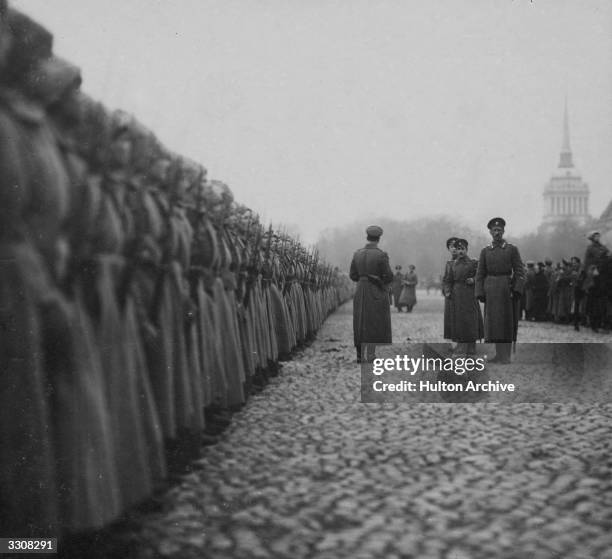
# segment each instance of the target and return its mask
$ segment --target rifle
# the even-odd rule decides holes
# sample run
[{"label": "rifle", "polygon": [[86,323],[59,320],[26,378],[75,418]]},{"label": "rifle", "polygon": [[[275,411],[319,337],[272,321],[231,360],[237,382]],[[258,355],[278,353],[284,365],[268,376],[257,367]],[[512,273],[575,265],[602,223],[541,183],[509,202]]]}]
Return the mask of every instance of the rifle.
[{"label": "rifle", "polygon": [[256,266],[258,255],[259,247],[262,235],[262,227],[258,220],[257,223],[257,232],[254,245],[253,250],[248,268],[248,275],[246,285],[246,290],[244,298],[244,306],[248,307],[250,296],[256,275]]},{"label": "rifle", "polygon": [[[271,223],[268,228],[265,251],[264,256],[264,271],[266,275],[270,275],[271,271],[270,254],[271,250],[272,234],[273,228]],[[265,278],[268,279],[270,278]]]},{"label": "rifle", "polygon": [[243,242],[240,267],[237,274],[238,278],[238,291],[241,296],[241,298],[244,302],[244,296],[243,291],[244,285],[248,272],[246,272],[242,269],[244,266],[245,270],[248,266],[247,261],[247,256],[248,240],[249,240],[252,221],[252,213],[249,214],[246,230],[243,238]]}]

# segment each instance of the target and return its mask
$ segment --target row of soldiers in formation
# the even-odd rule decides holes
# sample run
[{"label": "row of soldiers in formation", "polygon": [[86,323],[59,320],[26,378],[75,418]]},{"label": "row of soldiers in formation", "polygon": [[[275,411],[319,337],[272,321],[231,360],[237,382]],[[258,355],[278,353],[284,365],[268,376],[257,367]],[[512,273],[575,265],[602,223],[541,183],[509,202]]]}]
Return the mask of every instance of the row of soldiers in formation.
[{"label": "row of soldiers in formation", "polygon": [[551,321],[573,325],[575,330],[579,330],[581,325],[590,327],[595,333],[603,329],[612,329],[612,254],[600,240],[600,232],[594,231],[588,237],[590,243],[585,252],[583,260],[575,256],[555,264],[549,259],[540,262],[526,261],[525,291],[521,306],[521,315],[525,320],[538,321]]},{"label": "row of soldiers in formation", "polygon": [[80,70],[52,54],[52,36],[46,29],[0,0],[0,442],[0,523],[6,536],[36,536],[101,527],[116,518],[124,509],[148,497],[167,472],[166,444],[186,433],[200,433],[216,410],[235,409],[244,403],[252,380],[314,335],[328,313],[352,294],[349,280],[289,236],[262,226],[257,215],[235,202],[226,184],[207,180],[205,168],[166,150],[148,129],[124,113],[112,112],[80,93]]}]

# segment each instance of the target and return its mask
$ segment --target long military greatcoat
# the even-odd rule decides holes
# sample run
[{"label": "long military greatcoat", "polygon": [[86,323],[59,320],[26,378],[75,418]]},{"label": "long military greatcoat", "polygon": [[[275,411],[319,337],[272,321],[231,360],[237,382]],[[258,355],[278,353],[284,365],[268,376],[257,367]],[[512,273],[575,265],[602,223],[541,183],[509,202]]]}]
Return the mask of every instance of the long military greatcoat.
[{"label": "long military greatcoat", "polygon": [[555,286],[557,295],[555,308],[553,310],[553,314],[555,321],[560,321],[569,319],[572,312],[572,308],[574,292],[574,285],[577,278],[577,272],[572,271],[569,267],[565,267],[556,279],[556,284]]},{"label": "long military greatcoat", "polygon": [[603,263],[605,255],[608,253],[607,247],[599,242],[592,242],[587,248],[585,252],[584,261],[584,269],[588,270],[590,266],[594,265],[597,266]]},{"label": "long military greatcoat", "polygon": [[397,308],[399,300],[403,287],[402,282],[404,278],[404,274],[397,270],[393,277],[391,286],[393,295],[393,303]]},{"label": "long military greatcoat", "polygon": [[472,342],[483,337],[483,320],[479,304],[474,294],[474,284],[466,282],[469,278],[473,279],[476,273],[478,261],[467,257],[460,257],[455,260],[450,268],[447,278],[447,284],[450,290],[452,301],[452,324],[453,340],[463,343]]},{"label": "long military greatcoat", "polygon": [[354,298],[353,314],[354,344],[358,346],[363,343],[391,343],[392,339],[390,311],[387,288],[393,277],[393,273],[389,265],[388,255],[377,247],[376,243],[367,243],[365,247],[355,252],[350,267],[350,278],[357,283],[357,287]]},{"label": "long military greatcoat", "polygon": [[515,340],[515,307],[512,295],[513,291],[522,294],[524,288],[525,274],[518,248],[504,240],[498,244],[491,244],[481,250],[476,277],[476,297],[485,297],[485,309],[484,324],[485,342],[511,342]]},{"label": "long military greatcoat", "polygon": [[540,270],[534,274],[532,282],[533,302],[530,311],[530,316],[537,321],[545,320],[547,309],[547,296],[549,288],[547,279],[543,270]]},{"label": "long military greatcoat", "polygon": [[408,272],[405,276],[403,280],[403,285],[401,294],[399,300],[399,304],[407,306],[409,312],[411,311],[417,301],[416,296],[416,286],[418,283],[418,275],[414,272]]},{"label": "long military greatcoat", "polygon": [[446,262],[442,280],[442,293],[445,297],[443,331],[443,337],[446,339],[454,339],[453,328],[453,300],[449,295],[451,294],[450,275],[449,275],[453,265],[454,259],[451,259]]}]

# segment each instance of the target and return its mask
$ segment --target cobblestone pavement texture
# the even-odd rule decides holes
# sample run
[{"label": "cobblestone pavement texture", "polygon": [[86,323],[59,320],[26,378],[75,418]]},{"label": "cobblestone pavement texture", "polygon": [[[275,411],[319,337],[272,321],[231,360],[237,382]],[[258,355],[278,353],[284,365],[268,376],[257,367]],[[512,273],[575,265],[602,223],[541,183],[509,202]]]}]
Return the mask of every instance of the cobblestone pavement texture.
[{"label": "cobblestone pavement texture", "polygon": [[[121,557],[144,558],[347,558],[492,559],[612,558],[612,405],[534,404],[360,404],[360,372],[353,356],[350,301],[328,319],[314,343],[284,365],[281,374],[238,413],[218,444],[205,448],[186,474],[160,498],[158,511],[133,513],[128,524],[107,533],[105,546],[124,546]],[[422,293],[413,314],[392,314],[395,338],[440,339],[442,298]],[[577,339],[567,326],[522,323],[520,335],[534,340]],[[580,332],[580,342],[604,341],[603,335]]]}]

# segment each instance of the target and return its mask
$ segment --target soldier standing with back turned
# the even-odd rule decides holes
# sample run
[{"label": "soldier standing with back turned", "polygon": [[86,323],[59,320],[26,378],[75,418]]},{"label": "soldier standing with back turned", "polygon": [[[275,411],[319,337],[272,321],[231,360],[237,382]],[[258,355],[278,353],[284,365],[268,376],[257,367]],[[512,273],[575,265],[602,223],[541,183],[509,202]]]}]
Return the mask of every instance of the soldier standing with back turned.
[{"label": "soldier standing with back turned", "polygon": [[383,231],[379,226],[370,226],[366,229],[367,241],[365,247],[358,250],[354,253],[350,268],[350,279],[358,283],[354,298],[353,315],[354,343],[357,354],[357,361],[361,363],[362,357],[362,344],[367,344],[366,354],[363,359],[371,360],[374,356],[374,344],[392,343],[390,311],[387,288],[393,278],[393,273],[390,267],[388,255],[377,247]]},{"label": "soldier standing with back turned", "polygon": [[476,295],[479,300],[485,303],[484,324],[485,342],[496,343],[496,355],[490,362],[506,364],[510,363],[511,344],[516,338],[520,300],[524,288],[525,274],[518,248],[503,239],[506,224],[504,219],[498,217],[490,220],[487,225],[492,238],[491,244],[482,249],[480,256],[476,277]]}]

